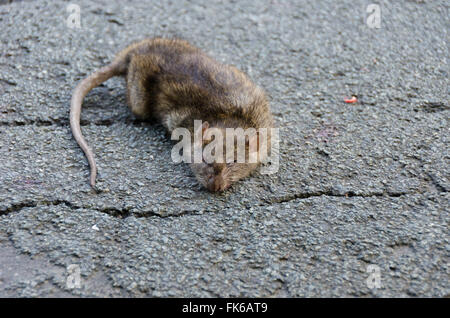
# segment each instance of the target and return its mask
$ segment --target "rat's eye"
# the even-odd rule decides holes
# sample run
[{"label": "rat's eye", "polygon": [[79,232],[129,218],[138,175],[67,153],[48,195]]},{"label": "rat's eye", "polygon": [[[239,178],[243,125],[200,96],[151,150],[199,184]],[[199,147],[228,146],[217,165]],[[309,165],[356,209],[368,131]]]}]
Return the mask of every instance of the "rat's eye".
[{"label": "rat's eye", "polygon": [[227,162],[226,164],[228,167],[232,166],[237,163],[237,160],[236,159],[231,162]]}]

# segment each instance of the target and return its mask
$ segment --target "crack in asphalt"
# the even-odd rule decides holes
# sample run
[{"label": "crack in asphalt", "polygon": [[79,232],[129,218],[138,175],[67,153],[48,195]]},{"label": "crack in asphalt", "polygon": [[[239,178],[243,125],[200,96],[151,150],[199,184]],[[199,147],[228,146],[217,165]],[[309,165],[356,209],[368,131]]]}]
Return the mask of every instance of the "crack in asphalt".
[{"label": "crack in asphalt", "polygon": [[365,198],[376,197],[399,197],[404,195],[413,194],[423,194],[420,192],[392,192],[388,191],[378,192],[373,192],[358,194],[352,191],[350,191],[344,194],[338,193],[333,192],[331,189],[327,191],[307,192],[296,193],[289,195],[277,198],[270,198],[265,200],[265,203],[272,204],[289,202],[294,200],[301,199],[307,199],[309,198],[326,196],[327,197],[340,197],[344,198],[359,197]]},{"label": "crack in asphalt", "polygon": [[51,125],[60,126],[68,126],[69,122],[67,119],[67,121],[58,119],[46,120],[40,119],[36,119],[38,120],[20,120],[6,121],[2,121],[0,122],[0,126],[9,127],[13,127],[28,126],[32,125],[41,127],[42,126],[53,126]]},{"label": "crack in asphalt", "polygon": [[[89,209],[108,214],[108,215],[124,219],[130,216],[133,216],[137,218],[149,217],[168,218],[177,218],[186,215],[202,215],[192,210],[183,210],[176,214],[169,214],[165,215],[154,212],[153,210],[137,211],[130,207],[121,208],[111,207],[102,208],[90,206],[78,206],[67,200],[56,199],[54,200],[26,201],[12,204],[6,208],[0,209],[0,217],[10,213],[19,212],[23,209],[28,207],[51,206],[65,205],[71,209],[75,210],[80,209]],[[423,194],[419,192],[376,192],[361,194],[357,194],[352,191],[342,194],[335,193],[332,191],[319,191],[315,192],[305,192],[297,193],[277,198],[271,198],[263,201],[263,203],[257,206],[265,206],[275,204],[284,203],[300,199],[307,199],[317,197],[338,197],[345,198],[360,197],[364,198],[375,197],[398,197],[410,194]]]},{"label": "crack in asphalt", "polygon": [[[55,119],[32,119],[34,120],[26,119],[20,119],[9,121],[0,121],[0,126],[7,127],[33,126],[41,127],[44,126],[50,126],[69,127],[69,120],[64,118],[59,118]],[[101,119],[93,121],[89,121],[83,120],[80,121],[80,126],[87,126],[91,125],[100,126],[110,126],[119,121],[114,118],[109,118],[107,119]],[[120,122],[126,124],[139,125],[143,122],[136,119],[129,119],[123,120],[121,117]]]},{"label": "crack in asphalt", "polygon": [[76,205],[69,201],[65,200],[56,199],[54,200],[26,201],[18,203],[14,203],[7,207],[0,210],[0,216],[6,215],[10,213],[16,213],[20,212],[24,208],[44,206],[52,206],[65,205],[69,208],[74,210],[81,209],[93,210],[110,215],[111,216],[120,218],[124,219],[130,216],[134,216],[138,218],[143,217],[148,217],[155,216],[161,218],[165,218],[180,217],[188,214],[191,215],[196,215],[195,211],[189,210],[184,210],[177,214],[162,215],[155,212],[151,210],[141,211],[131,211],[134,209],[129,207],[124,208],[120,208],[110,207],[102,208],[90,206],[80,206]]},{"label": "crack in asphalt", "polygon": [[431,182],[434,186],[439,192],[448,192],[448,191],[444,185],[440,184],[440,183],[431,173],[427,172],[426,173],[426,174],[430,179]]},{"label": "crack in asphalt", "polygon": [[8,214],[12,212],[19,212],[23,209],[28,207],[49,206],[55,206],[59,205],[64,204],[70,208],[73,209],[77,209],[81,208],[74,205],[70,202],[66,200],[61,200],[57,199],[59,200],[50,200],[34,201],[30,201],[28,200],[23,202],[10,204],[10,206],[2,209],[0,209],[0,216],[2,216]]}]

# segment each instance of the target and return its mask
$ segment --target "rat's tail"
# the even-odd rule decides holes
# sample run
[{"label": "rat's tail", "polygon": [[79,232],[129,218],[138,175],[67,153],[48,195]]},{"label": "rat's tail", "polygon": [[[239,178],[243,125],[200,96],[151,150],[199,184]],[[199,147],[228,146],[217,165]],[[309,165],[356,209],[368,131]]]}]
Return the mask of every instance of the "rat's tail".
[{"label": "rat's tail", "polygon": [[97,171],[94,155],[83,136],[81,132],[80,123],[81,108],[83,100],[90,90],[104,82],[113,76],[122,75],[120,68],[120,64],[113,62],[97,71],[81,81],[74,90],[71,101],[70,112],[70,124],[73,136],[84,152],[88,160],[90,168],[90,183],[93,188],[95,187],[95,183]]}]

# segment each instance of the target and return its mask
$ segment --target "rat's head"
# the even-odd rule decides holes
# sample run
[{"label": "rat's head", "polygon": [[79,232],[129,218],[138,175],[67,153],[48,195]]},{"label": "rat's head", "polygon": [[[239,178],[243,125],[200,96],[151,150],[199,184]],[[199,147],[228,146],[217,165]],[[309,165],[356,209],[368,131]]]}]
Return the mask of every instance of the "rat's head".
[{"label": "rat's head", "polygon": [[258,136],[245,138],[245,152],[244,156],[245,160],[239,160],[238,153],[244,147],[239,147],[235,138],[233,141],[234,146],[227,146],[226,139],[226,129],[217,127],[210,128],[208,122],[204,122],[195,133],[202,137],[194,141],[194,147],[201,147],[202,153],[202,157],[200,162],[194,161],[190,166],[198,181],[211,192],[217,192],[226,190],[235,182],[249,175],[252,171],[256,169],[259,164],[255,161],[249,161],[250,145]]}]

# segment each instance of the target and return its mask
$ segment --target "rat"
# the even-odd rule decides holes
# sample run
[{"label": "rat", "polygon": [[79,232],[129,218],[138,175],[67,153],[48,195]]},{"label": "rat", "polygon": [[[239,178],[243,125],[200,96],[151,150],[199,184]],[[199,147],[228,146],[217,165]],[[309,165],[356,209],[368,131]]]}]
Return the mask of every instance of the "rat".
[{"label": "rat", "polygon": [[[90,185],[95,189],[97,169],[93,153],[81,132],[80,123],[81,108],[84,97],[94,88],[114,76],[125,77],[127,89],[127,101],[132,113],[140,120],[157,120],[171,133],[175,128],[183,127],[193,134],[198,133],[203,137],[210,127],[225,132],[227,128],[266,128],[270,130],[273,126],[273,120],[268,100],[264,90],[252,82],[247,75],[233,66],[222,64],[185,40],[162,38],[150,38],[132,44],[117,54],[114,60],[108,65],[101,68],[80,82],[73,92],[70,109],[70,126],[75,139],[86,155],[90,168]],[[247,176],[254,171],[264,158],[258,155],[257,162],[236,162],[234,154],[225,149],[224,157],[231,156],[234,160],[218,160],[208,163],[204,161],[190,163],[190,167],[199,183],[212,192],[224,191],[235,182]],[[258,131],[253,136],[246,136],[245,146],[248,151],[250,141],[261,138]],[[201,131],[194,131],[194,120],[202,120]],[[212,139],[202,138],[199,145],[204,148]],[[265,138],[270,144],[270,132]],[[259,143],[255,149],[259,152]]]}]

